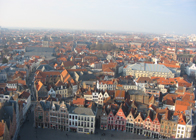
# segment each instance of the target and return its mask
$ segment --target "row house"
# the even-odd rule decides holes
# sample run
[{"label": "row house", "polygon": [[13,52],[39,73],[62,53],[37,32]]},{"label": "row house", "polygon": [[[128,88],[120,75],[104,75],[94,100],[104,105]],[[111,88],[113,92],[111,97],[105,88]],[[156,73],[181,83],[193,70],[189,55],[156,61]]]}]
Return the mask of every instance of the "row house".
[{"label": "row house", "polygon": [[115,125],[114,128],[113,127],[114,122],[112,121],[114,121],[114,117],[116,114],[119,108],[120,107],[116,104],[105,104],[107,105],[103,106],[102,112],[100,118],[100,129],[103,130],[110,130],[114,129],[115,128]]},{"label": "row house", "polygon": [[59,103],[55,104],[53,102],[51,110],[48,112],[50,113],[49,124],[48,128],[58,129],[59,130],[68,131],[68,115],[69,113],[66,105],[63,101],[61,104],[57,104]]},{"label": "row house", "polygon": [[178,121],[176,134],[176,138],[185,138],[186,124],[185,116],[182,114],[180,114]]},{"label": "row house", "polygon": [[56,81],[58,82],[56,83],[54,88],[57,95],[58,94],[62,96],[60,97],[69,97],[69,93],[72,93],[72,90],[70,85],[67,89],[67,85],[63,83],[63,82],[59,80],[60,81]]},{"label": "row house", "polygon": [[95,119],[96,114],[96,110],[92,108],[77,107],[73,107],[73,105],[69,110],[69,131],[72,131],[80,133],[95,133],[95,125],[96,117]]},{"label": "row house", "polygon": [[139,113],[135,119],[134,122],[134,133],[138,134],[140,134],[138,135],[143,134],[143,125],[144,117],[142,113],[140,111]]},{"label": "row house", "polygon": [[105,91],[106,90],[115,90],[117,86],[118,83],[117,80],[112,80],[110,81],[97,81],[97,89]]},{"label": "row house", "polygon": [[126,117],[122,108],[122,105],[121,105],[116,113],[115,112],[111,110],[110,113],[109,113],[107,118],[108,124],[107,128],[110,130],[117,130],[124,131],[125,133],[126,129]]},{"label": "row house", "polygon": [[47,101],[41,101],[36,104],[34,112],[34,125],[35,127],[46,128],[58,129],[59,130],[68,131],[68,112],[69,114],[67,107],[65,103],[63,101],[61,104]]},{"label": "row house", "polygon": [[155,116],[154,113],[150,110],[149,109],[148,115],[144,121],[143,124],[144,129],[143,131],[143,135],[155,138],[158,138],[159,137],[160,127],[160,119],[161,119],[159,114],[157,113]]},{"label": "row house", "polygon": [[88,91],[84,93],[84,97],[86,100],[93,101],[99,105],[103,105],[104,104],[104,100],[108,99],[110,97],[108,93],[106,92],[102,92],[104,93],[100,92],[101,93],[95,92]]},{"label": "row house", "polygon": [[177,123],[178,123],[176,117],[172,116],[174,117],[171,117],[171,112],[167,109],[169,108],[164,108],[166,109],[158,109],[157,108],[156,113],[159,113],[161,116],[161,124],[160,122],[161,126],[160,132],[159,134],[161,138],[166,138],[164,137],[170,138],[174,138],[176,137]]},{"label": "row house", "polygon": [[126,132],[134,133],[134,126],[135,116],[134,118],[135,114],[135,109],[131,108],[131,109],[127,117],[126,118]]},{"label": "row house", "polygon": [[100,117],[101,115],[100,120],[100,129],[103,130],[107,130],[108,129],[108,125],[107,116],[108,118],[107,112],[105,108],[105,106],[103,107]]}]

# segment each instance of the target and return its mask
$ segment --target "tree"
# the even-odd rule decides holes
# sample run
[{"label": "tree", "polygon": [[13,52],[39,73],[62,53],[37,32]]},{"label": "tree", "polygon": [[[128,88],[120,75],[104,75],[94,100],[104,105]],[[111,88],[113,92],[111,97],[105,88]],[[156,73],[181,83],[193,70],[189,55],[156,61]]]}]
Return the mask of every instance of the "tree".
[{"label": "tree", "polygon": [[5,58],[3,58],[2,63],[8,63],[8,60]]}]

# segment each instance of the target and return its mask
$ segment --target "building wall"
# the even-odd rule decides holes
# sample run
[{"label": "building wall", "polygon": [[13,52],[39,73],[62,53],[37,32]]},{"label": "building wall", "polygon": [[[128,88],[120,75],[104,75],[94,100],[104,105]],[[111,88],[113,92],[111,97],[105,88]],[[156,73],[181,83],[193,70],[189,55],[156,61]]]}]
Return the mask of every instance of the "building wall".
[{"label": "building wall", "polygon": [[185,138],[193,138],[194,137],[195,125],[186,125],[185,136]]},{"label": "building wall", "polygon": [[145,71],[141,71],[129,69],[124,68],[124,76],[132,75],[133,76],[136,78],[143,77],[153,77],[151,76],[156,77],[161,77],[170,78],[174,78],[175,74],[171,72],[171,73],[156,72]]},{"label": "building wall", "polygon": [[69,130],[72,130],[70,129],[75,128],[76,131],[80,133],[94,133],[95,131],[95,116],[82,115],[74,114],[69,114]]},{"label": "building wall", "polygon": [[100,118],[100,129],[103,130],[107,130],[108,128],[107,120],[107,116],[106,112],[103,112]]},{"label": "building wall", "polygon": [[161,128],[160,135],[165,136],[171,138],[175,138],[176,137],[177,125],[177,121],[162,120],[161,121]]},{"label": "building wall", "polygon": [[133,101],[139,102],[144,104],[148,104],[149,102],[149,96],[147,95],[130,95],[130,100],[135,100]]},{"label": "building wall", "polygon": [[176,138],[185,138],[185,135],[186,125],[177,124],[179,125],[177,125]]}]

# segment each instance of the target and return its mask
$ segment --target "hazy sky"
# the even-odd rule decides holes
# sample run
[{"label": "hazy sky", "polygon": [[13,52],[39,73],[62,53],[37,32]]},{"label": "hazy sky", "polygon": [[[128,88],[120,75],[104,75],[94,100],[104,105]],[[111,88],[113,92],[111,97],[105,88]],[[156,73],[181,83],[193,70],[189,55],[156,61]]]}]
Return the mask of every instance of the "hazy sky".
[{"label": "hazy sky", "polygon": [[55,28],[74,29],[97,30],[131,31],[142,32],[163,33],[167,33],[196,34],[196,0],[0,0],[0,26],[5,27],[34,27]]}]

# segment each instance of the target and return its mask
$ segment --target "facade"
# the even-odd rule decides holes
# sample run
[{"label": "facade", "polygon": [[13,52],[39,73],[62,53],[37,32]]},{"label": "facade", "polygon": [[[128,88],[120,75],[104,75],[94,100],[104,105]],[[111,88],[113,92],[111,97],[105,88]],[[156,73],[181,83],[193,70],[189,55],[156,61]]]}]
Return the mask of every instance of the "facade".
[{"label": "facade", "polygon": [[[55,84],[56,87],[54,88],[57,95],[58,94],[62,96],[60,97],[69,97],[68,89],[66,85],[62,83],[63,84]],[[57,81],[57,83],[58,83],[58,82]]]},{"label": "facade", "polygon": [[114,121],[115,127],[114,126],[115,130],[117,130],[124,131],[125,133],[126,129],[126,117],[122,109],[122,103],[119,109],[114,117]]},{"label": "facade", "polygon": [[134,114],[135,110],[133,109],[131,109],[130,112],[126,118],[126,132],[134,133],[134,120],[135,122]]},{"label": "facade", "polygon": [[19,96],[18,98],[19,100],[24,102],[23,107],[23,112],[22,110],[23,114],[23,118],[26,118],[26,114],[30,107],[31,103],[31,97],[30,93],[23,91]]},{"label": "facade", "polygon": [[46,128],[56,129],[66,131],[68,131],[68,115],[69,113],[66,105],[63,101],[60,105],[57,101],[57,103],[52,103],[48,101],[41,101],[36,104],[34,112],[34,125],[35,127]]},{"label": "facade", "polygon": [[76,107],[71,107],[69,111],[69,129],[70,131],[74,131],[80,133],[95,133],[95,120],[96,112],[90,108]]},{"label": "facade", "polygon": [[115,90],[117,86],[118,82],[116,80],[114,81],[97,81],[97,89],[105,91],[106,90]]},{"label": "facade", "polygon": [[155,64],[139,63],[135,63],[137,64],[128,65],[124,68],[123,69],[123,75],[126,76],[131,75],[135,77],[135,78],[144,77],[161,77],[170,78],[174,78],[175,74],[165,66],[163,65]]},{"label": "facade", "polygon": [[108,124],[107,117],[108,117],[107,113],[105,109],[105,107],[104,107],[101,113],[100,122],[100,129],[103,130],[107,130],[108,128]]},{"label": "facade", "polygon": [[60,105],[59,103],[55,104],[53,102],[51,109],[49,111],[49,117],[50,115],[49,121],[49,125],[47,126],[46,127],[54,129],[56,129],[64,131],[68,131],[68,115],[69,113],[66,105],[63,101]]},{"label": "facade", "polygon": [[135,133],[141,135],[139,134],[143,134],[143,124],[144,118],[142,114],[140,113],[142,112],[140,112],[135,119],[134,132]]},{"label": "facade", "polygon": [[161,122],[161,128],[160,133],[161,137],[175,138],[176,137],[177,125],[177,120],[168,120],[162,119]]}]

